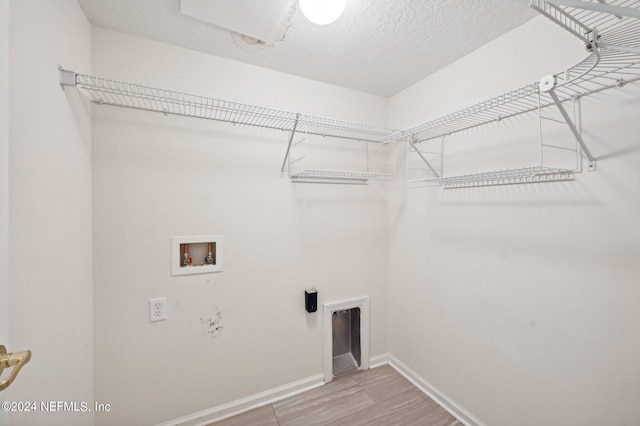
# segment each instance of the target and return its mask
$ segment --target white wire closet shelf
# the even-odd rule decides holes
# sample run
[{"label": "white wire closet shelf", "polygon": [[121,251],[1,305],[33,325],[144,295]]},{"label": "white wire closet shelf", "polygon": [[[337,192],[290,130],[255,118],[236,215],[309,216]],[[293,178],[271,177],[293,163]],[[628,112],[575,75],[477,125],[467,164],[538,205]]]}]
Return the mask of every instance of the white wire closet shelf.
[{"label": "white wire closet shelf", "polygon": [[[334,180],[339,179],[343,183],[350,183],[354,184],[365,183],[370,179],[385,180],[392,179],[395,175],[395,144],[371,144],[366,142],[352,143],[348,150],[336,151],[343,146],[329,145],[322,140],[320,145],[317,138],[305,138],[289,145],[290,151],[288,157],[288,176],[295,182],[314,182]],[[328,163],[341,168],[328,170],[323,168]],[[339,152],[339,159],[336,158],[336,152]],[[323,148],[324,152],[318,148]]]},{"label": "white wire closet shelf", "polygon": [[[404,139],[417,153],[416,144],[506,119],[522,114],[556,105],[579,143],[582,152],[589,160],[588,170],[595,170],[595,162],[576,127],[567,114],[562,104],[599,91],[622,86],[640,79],[640,0],[531,0],[530,6],[581,40],[589,53],[583,61],[566,70],[515,90],[404,131],[239,103],[76,73],[60,69],[60,84],[68,86],[75,86],[93,102],[101,104],[277,130],[289,133],[289,141],[281,170],[283,174],[288,160],[295,133],[381,144]],[[543,164],[456,176],[445,176],[442,166],[437,170],[418,152],[435,177],[408,182],[410,187],[439,185],[453,187],[562,180],[578,169],[564,169]],[[309,168],[288,174],[292,180],[318,180],[365,183],[370,179],[391,179],[396,171],[382,172],[377,170],[353,171]]]},{"label": "white wire closet shelf", "polygon": [[375,179],[380,180],[388,180],[393,178],[394,174],[382,173],[377,173],[353,171],[330,170],[314,169],[309,169],[307,170],[290,174],[290,178],[294,181],[305,182],[310,182],[315,181],[322,182],[334,180],[342,182],[339,183],[345,183],[345,181],[350,181],[354,183],[365,183],[369,180]]},{"label": "white wire closet shelf", "polygon": [[291,112],[195,95],[92,76],[74,73],[75,77],[74,85],[87,94],[90,100],[98,104],[116,106],[210,120],[236,124],[260,127],[289,132],[294,131],[299,133],[379,143],[394,130],[377,126]]},{"label": "white wire closet shelf", "polygon": [[[449,135],[555,105],[562,109],[562,103],[615,87],[620,87],[640,79],[640,0],[616,0],[592,2],[585,0],[531,0],[530,6],[581,40],[589,53],[583,61],[568,69],[542,80],[406,130],[397,132],[384,138],[383,141],[406,139],[414,146],[422,142],[445,137]],[[524,169],[533,175],[532,181],[551,180],[566,180],[566,174],[573,171],[558,169],[549,176],[548,169],[542,165],[479,173],[455,177],[445,177],[430,167],[436,177],[409,182],[409,187],[440,185],[451,187],[485,185],[496,176],[521,176]],[[595,161],[577,133],[584,154],[590,159],[589,170],[595,170]],[[573,123],[567,122],[570,127],[575,130]]]},{"label": "white wire closet shelf", "polygon": [[490,186],[542,182],[573,180],[573,171],[567,169],[555,168],[540,166],[528,166],[519,168],[499,170],[446,177],[441,177],[432,179],[416,180],[409,183],[410,188],[429,186],[442,186],[445,188],[458,188],[471,187]]},{"label": "white wire closet shelf", "polygon": [[[107,105],[215,121],[277,130],[289,133],[289,144],[282,169],[286,163],[294,134],[302,134],[381,144],[384,138],[397,130],[374,125],[346,121],[274,109],[146,86],[138,84],[76,73],[72,71],[60,69],[60,81],[62,85],[75,86],[91,101],[100,105]],[[334,170],[307,170],[307,178],[347,181],[354,179],[365,182],[371,179],[391,179],[393,174],[359,172],[357,176],[352,176],[353,172]],[[300,176],[290,176],[299,180]]]}]

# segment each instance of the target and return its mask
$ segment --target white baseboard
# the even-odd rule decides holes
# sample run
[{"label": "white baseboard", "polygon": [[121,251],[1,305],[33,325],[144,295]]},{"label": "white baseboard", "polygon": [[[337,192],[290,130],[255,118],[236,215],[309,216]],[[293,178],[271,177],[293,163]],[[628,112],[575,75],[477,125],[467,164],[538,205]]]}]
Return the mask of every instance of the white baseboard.
[{"label": "white baseboard", "polygon": [[[318,374],[313,376],[250,396],[230,403],[215,407],[160,424],[157,426],[201,426],[246,412],[315,388],[325,384],[324,378],[324,374]],[[378,367],[389,363],[389,354],[383,354],[370,358],[370,368]]]},{"label": "white baseboard", "polygon": [[376,368],[385,365],[389,364],[390,359],[390,355],[387,353],[379,355],[375,356],[374,356],[370,358],[370,368]]},{"label": "white baseboard", "polygon": [[[323,373],[312,376],[244,398],[232,402],[159,424],[158,426],[203,426],[213,422],[225,419],[287,398],[318,387],[325,384]],[[392,355],[387,353],[375,356],[370,358],[370,368],[375,368],[389,364],[442,407],[467,426],[486,426],[486,425],[445,394]]]},{"label": "white baseboard", "polygon": [[201,426],[252,410],[263,406],[318,387],[324,385],[324,374],[318,374],[313,376],[303,379],[281,386],[244,398],[222,405],[205,410],[160,424],[159,426]]},{"label": "white baseboard", "polygon": [[467,426],[486,426],[486,424],[469,412],[443,392],[420,376],[406,365],[392,355],[389,355],[389,364],[437,403],[460,421]]}]

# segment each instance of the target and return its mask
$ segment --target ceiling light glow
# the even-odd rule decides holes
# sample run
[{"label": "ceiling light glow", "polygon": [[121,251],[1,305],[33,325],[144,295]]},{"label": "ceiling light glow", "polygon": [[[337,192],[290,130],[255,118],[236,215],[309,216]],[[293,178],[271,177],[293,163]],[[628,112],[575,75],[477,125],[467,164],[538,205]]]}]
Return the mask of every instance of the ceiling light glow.
[{"label": "ceiling light glow", "polygon": [[299,5],[302,12],[308,20],[318,25],[325,25],[333,23],[341,16],[345,9],[346,4],[346,0],[299,0]]}]

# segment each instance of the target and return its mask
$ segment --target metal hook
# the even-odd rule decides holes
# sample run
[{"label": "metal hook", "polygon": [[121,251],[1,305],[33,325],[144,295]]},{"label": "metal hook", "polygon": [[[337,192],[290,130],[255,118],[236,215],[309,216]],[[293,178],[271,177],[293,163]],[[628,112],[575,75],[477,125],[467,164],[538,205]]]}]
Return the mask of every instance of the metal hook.
[{"label": "metal hook", "polygon": [[7,353],[6,347],[4,345],[0,345],[0,377],[5,368],[14,367],[8,378],[0,382],[0,391],[4,390],[12,384],[21,368],[31,359],[31,350],[15,353]]}]

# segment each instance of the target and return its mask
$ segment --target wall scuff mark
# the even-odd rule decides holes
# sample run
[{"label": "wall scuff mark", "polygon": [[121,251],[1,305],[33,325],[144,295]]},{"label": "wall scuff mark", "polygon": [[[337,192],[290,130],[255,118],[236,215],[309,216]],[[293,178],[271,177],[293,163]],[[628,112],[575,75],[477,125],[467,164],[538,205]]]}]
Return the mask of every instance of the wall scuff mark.
[{"label": "wall scuff mark", "polygon": [[206,318],[201,317],[200,321],[203,325],[205,334],[212,338],[216,338],[220,336],[221,333],[224,328],[222,324],[222,313],[218,307],[216,307],[214,316]]}]

